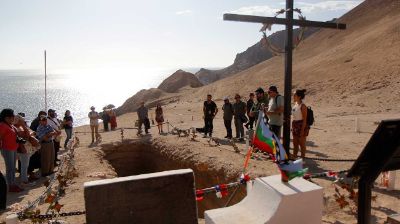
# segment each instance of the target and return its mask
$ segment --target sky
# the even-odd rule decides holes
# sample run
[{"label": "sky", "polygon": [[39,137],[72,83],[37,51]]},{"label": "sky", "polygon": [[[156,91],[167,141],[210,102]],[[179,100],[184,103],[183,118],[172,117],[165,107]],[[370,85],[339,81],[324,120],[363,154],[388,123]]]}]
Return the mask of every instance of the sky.
[{"label": "sky", "polygon": [[[0,0],[0,70],[21,69],[43,69],[43,51],[46,50],[48,67],[53,71],[96,70],[116,70],[147,68],[173,68],[224,67],[232,64],[236,54],[243,51],[261,39],[260,24],[254,24],[223,21],[222,17],[224,13],[230,13],[271,16],[278,10],[285,7],[285,1],[281,0],[138,0]],[[325,21],[339,17],[362,2],[358,0],[325,1],[317,0],[295,0],[295,7],[300,8],[307,19]],[[273,31],[284,27],[273,26]]]}]

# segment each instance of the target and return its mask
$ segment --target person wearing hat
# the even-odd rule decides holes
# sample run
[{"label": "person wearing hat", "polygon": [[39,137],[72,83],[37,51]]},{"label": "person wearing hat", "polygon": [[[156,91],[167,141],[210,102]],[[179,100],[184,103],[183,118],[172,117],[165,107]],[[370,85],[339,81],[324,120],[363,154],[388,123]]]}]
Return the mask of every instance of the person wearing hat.
[{"label": "person wearing hat", "polygon": [[230,139],[232,138],[232,122],[234,110],[233,109],[233,105],[229,102],[229,98],[225,96],[224,101],[224,105],[222,106],[224,123],[227,133],[228,134],[224,137]]},{"label": "person wearing hat", "polygon": [[218,112],[218,108],[214,101],[212,101],[212,95],[210,94],[207,95],[207,99],[203,104],[203,109],[205,126],[205,130],[203,138],[204,138],[208,137],[207,136],[208,133],[210,137],[212,137],[213,127],[213,120],[217,114]]},{"label": "person wearing hat", "polygon": [[2,110],[0,114],[0,137],[1,153],[4,159],[5,164],[6,168],[6,178],[9,192],[20,192],[24,190],[17,185],[16,186],[15,177],[15,173],[17,150],[18,147],[17,138],[18,137],[16,128],[13,124],[15,115],[13,110],[8,108]]},{"label": "person wearing hat", "polygon": [[255,119],[255,117],[250,116],[250,113],[252,108],[254,104],[254,99],[255,95],[254,93],[250,93],[249,96],[249,100],[247,101],[246,108],[246,112],[249,119],[249,120],[244,126],[248,129],[250,128],[252,131],[254,123]]},{"label": "person wearing hat", "polygon": [[40,151],[41,157],[41,175],[44,177],[49,175],[53,173],[54,168],[55,152],[54,147],[54,143],[53,139],[60,134],[55,130],[48,124],[48,120],[46,116],[42,115],[41,116],[39,120],[40,123],[37,129],[37,133],[36,133],[41,145]]},{"label": "person wearing hat", "polygon": [[244,141],[244,129],[243,124],[247,122],[246,111],[246,103],[242,101],[241,100],[241,96],[238,94],[236,94],[235,97],[235,103],[233,104],[234,112],[234,117],[236,133],[236,139],[238,139],[240,141]]},{"label": "person wearing hat", "polygon": [[48,112],[48,118],[47,116],[48,121],[47,124],[51,126],[57,133],[57,134],[53,139],[55,153],[54,162],[55,166],[56,164],[56,162],[60,160],[57,157],[59,151],[61,146],[60,144],[61,138],[61,126],[57,118],[57,114],[54,112],[57,112],[53,109],[49,109]]},{"label": "person wearing hat", "polygon": [[268,123],[272,132],[274,132],[277,137],[280,138],[281,136],[281,128],[283,124],[284,101],[284,100],[283,96],[279,95],[278,91],[276,86],[270,86],[268,91],[269,99],[268,108],[266,114],[268,117]]},{"label": "person wearing hat", "polygon": [[98,130],[99,123],[98,122],[99,117],[99,113],[95,111],[95,107],[93,106],[91,106],[91,110],[88,114],[88,116],[90,120],[90,124],[92,140],[91,143],[93,144],[95,140],[95,136],[96,137],[96,141],[99,135]]},{"label": "person wearing hat", "polygon": [[260,109],[265,111],[265,110],[268,106],[268,98],[269,97],[265,96],[264,91],[260,86],[255,92],[256,97],[257,101],[258,102],[254,103],[250,113],[250,117],[253,117],[255,121],[257,121]]}]

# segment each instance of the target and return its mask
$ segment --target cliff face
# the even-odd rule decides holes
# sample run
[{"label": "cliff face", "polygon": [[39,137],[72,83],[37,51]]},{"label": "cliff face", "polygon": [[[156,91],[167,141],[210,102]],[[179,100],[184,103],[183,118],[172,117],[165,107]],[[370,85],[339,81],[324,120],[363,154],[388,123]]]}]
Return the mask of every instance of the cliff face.
[{"label": "cliff face", "polygon": [[[195,74],[202,84],[208,84],[235,74],[247,69],[259,63],[269,59],[274,56],[272,52],[266,47],[261,44],[261,41],[248,48],[246,51],[237,54],[233,64],[225,68],[218,70],[210,70],[202,68]],[[270,42],[282,49],[284,48],[285,36],[285,31],[278,31],[268,37]],[[319,30],[315,28],[311,28],[306,30],[304,34],[304,38],[306,38],[317,31]],[[294,29],[294,37],[298,35],[300,31],[299,29]]]},{"label": "cliff face", "polygon": [[169,93],[174,93],[176,92],[183,87],[188,86],[195,88],[203,86],[203,85],[197,78],[194,74],[180,70],[178,70],[162,82],[158,87],[158,89],[162,90]]}]

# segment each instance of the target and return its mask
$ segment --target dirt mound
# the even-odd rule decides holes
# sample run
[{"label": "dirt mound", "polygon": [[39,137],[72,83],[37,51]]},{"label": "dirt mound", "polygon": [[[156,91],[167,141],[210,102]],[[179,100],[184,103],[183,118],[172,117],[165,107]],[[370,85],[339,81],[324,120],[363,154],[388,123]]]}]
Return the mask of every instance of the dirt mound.
[{"label": "dirt mound", "polygon": [[159,89],[155,88],[150,88],[152,89],[144,89],[136,93],[136,94],[125,101],[122,106],[118,107],[116,110],[118,115],[122,114],[136,111],[142,101],[144,101],[148,106],[148,104],[152,104],[152,102],[166,95],[167,94],[163,91]]},{"label": "dirt mound", "polygon": [[188,86],[195,88],[203,86],[203,85],[197,78],[194,74],[180,70],[178,70],[162,82],[158,87],[158,89],[165,91],[165,92],[174,93],[176,92],[183,87]]}]

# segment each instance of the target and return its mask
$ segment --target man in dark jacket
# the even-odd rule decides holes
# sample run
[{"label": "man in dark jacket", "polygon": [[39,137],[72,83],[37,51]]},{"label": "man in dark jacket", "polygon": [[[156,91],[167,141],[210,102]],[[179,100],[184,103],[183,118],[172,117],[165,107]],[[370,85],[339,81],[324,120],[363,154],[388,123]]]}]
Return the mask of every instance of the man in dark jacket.
[{"label": "man in dark jacket", "polygon": [[250,116],[251,109],[253,108],[254,102],[254,97],[255,97],[254,93],[250,93],[249,98],[249,100],[247,102],[247,109],[246,107],[247,111],[246,110],[247,114],[248,118],[249,116],[249,120],[244,126],[248,129],[253,129],[254,121],[255,121],[255,117]]},{"label": "man in dark jacket", "polygon": [[103,121],[104,132],[105,131],[109,131],[109,127],[108,125],[110,121],[110,117],[109,115],[106,107],[104,107],[103,110],[102,117],[101,117]]},{"label": "man in dark jacket", "polygon": [[203,138],[204,138],[208,137],[207,136],[208,133],[210,137],[212,137],[213,127],[213,120],[217,114],[218,113],[218,109],[217,106],[213,100],[212,102],[212,98],[211,94],[208,94],[207,97],[207,101],[204,101],[203,105],[203,109],[205,126],[205,130]]},{"label": "man in dark jacket", "polygon": [[224,137],[230,139],[232,138],[232,120],[234,111],[233,110],[233,105],[230,103],[228,98],[226,96],[224,99],[224,105],[222,106],[224,123],[227,133],[228,134]]},{"label": "man in dark jacket", "polygon": [[39,121],[40,116],[42,115],[47,116],[47,113],[45,111],[41,111],[38,113],[38,117],[37,117],[31,122],[30,129],[36,132],[37,128],[38,127],[40,122]]},{"label": "man in dark jacket", "polygon": [[235,103],[233,104],[234,112],[234,117],[236,132],[236,138],[240,141],[244,141],[244,129],[243,124],[247,122],[246,111],[246,103],[242,101],[241,100],[241,96],[238,94],[236,94],[235,97]]},{"label": "man in dark jacket", "polygon": [[150,124],[149,125],[148,112],[148,108],[145,107],[145,102],[141,102],[141,106],[137,109],[138,120],[139,120],[138,134],[141,134],[142,130],[142,125],[144,125],[145,132],[146,134],[150,133],[148,131]]}]

